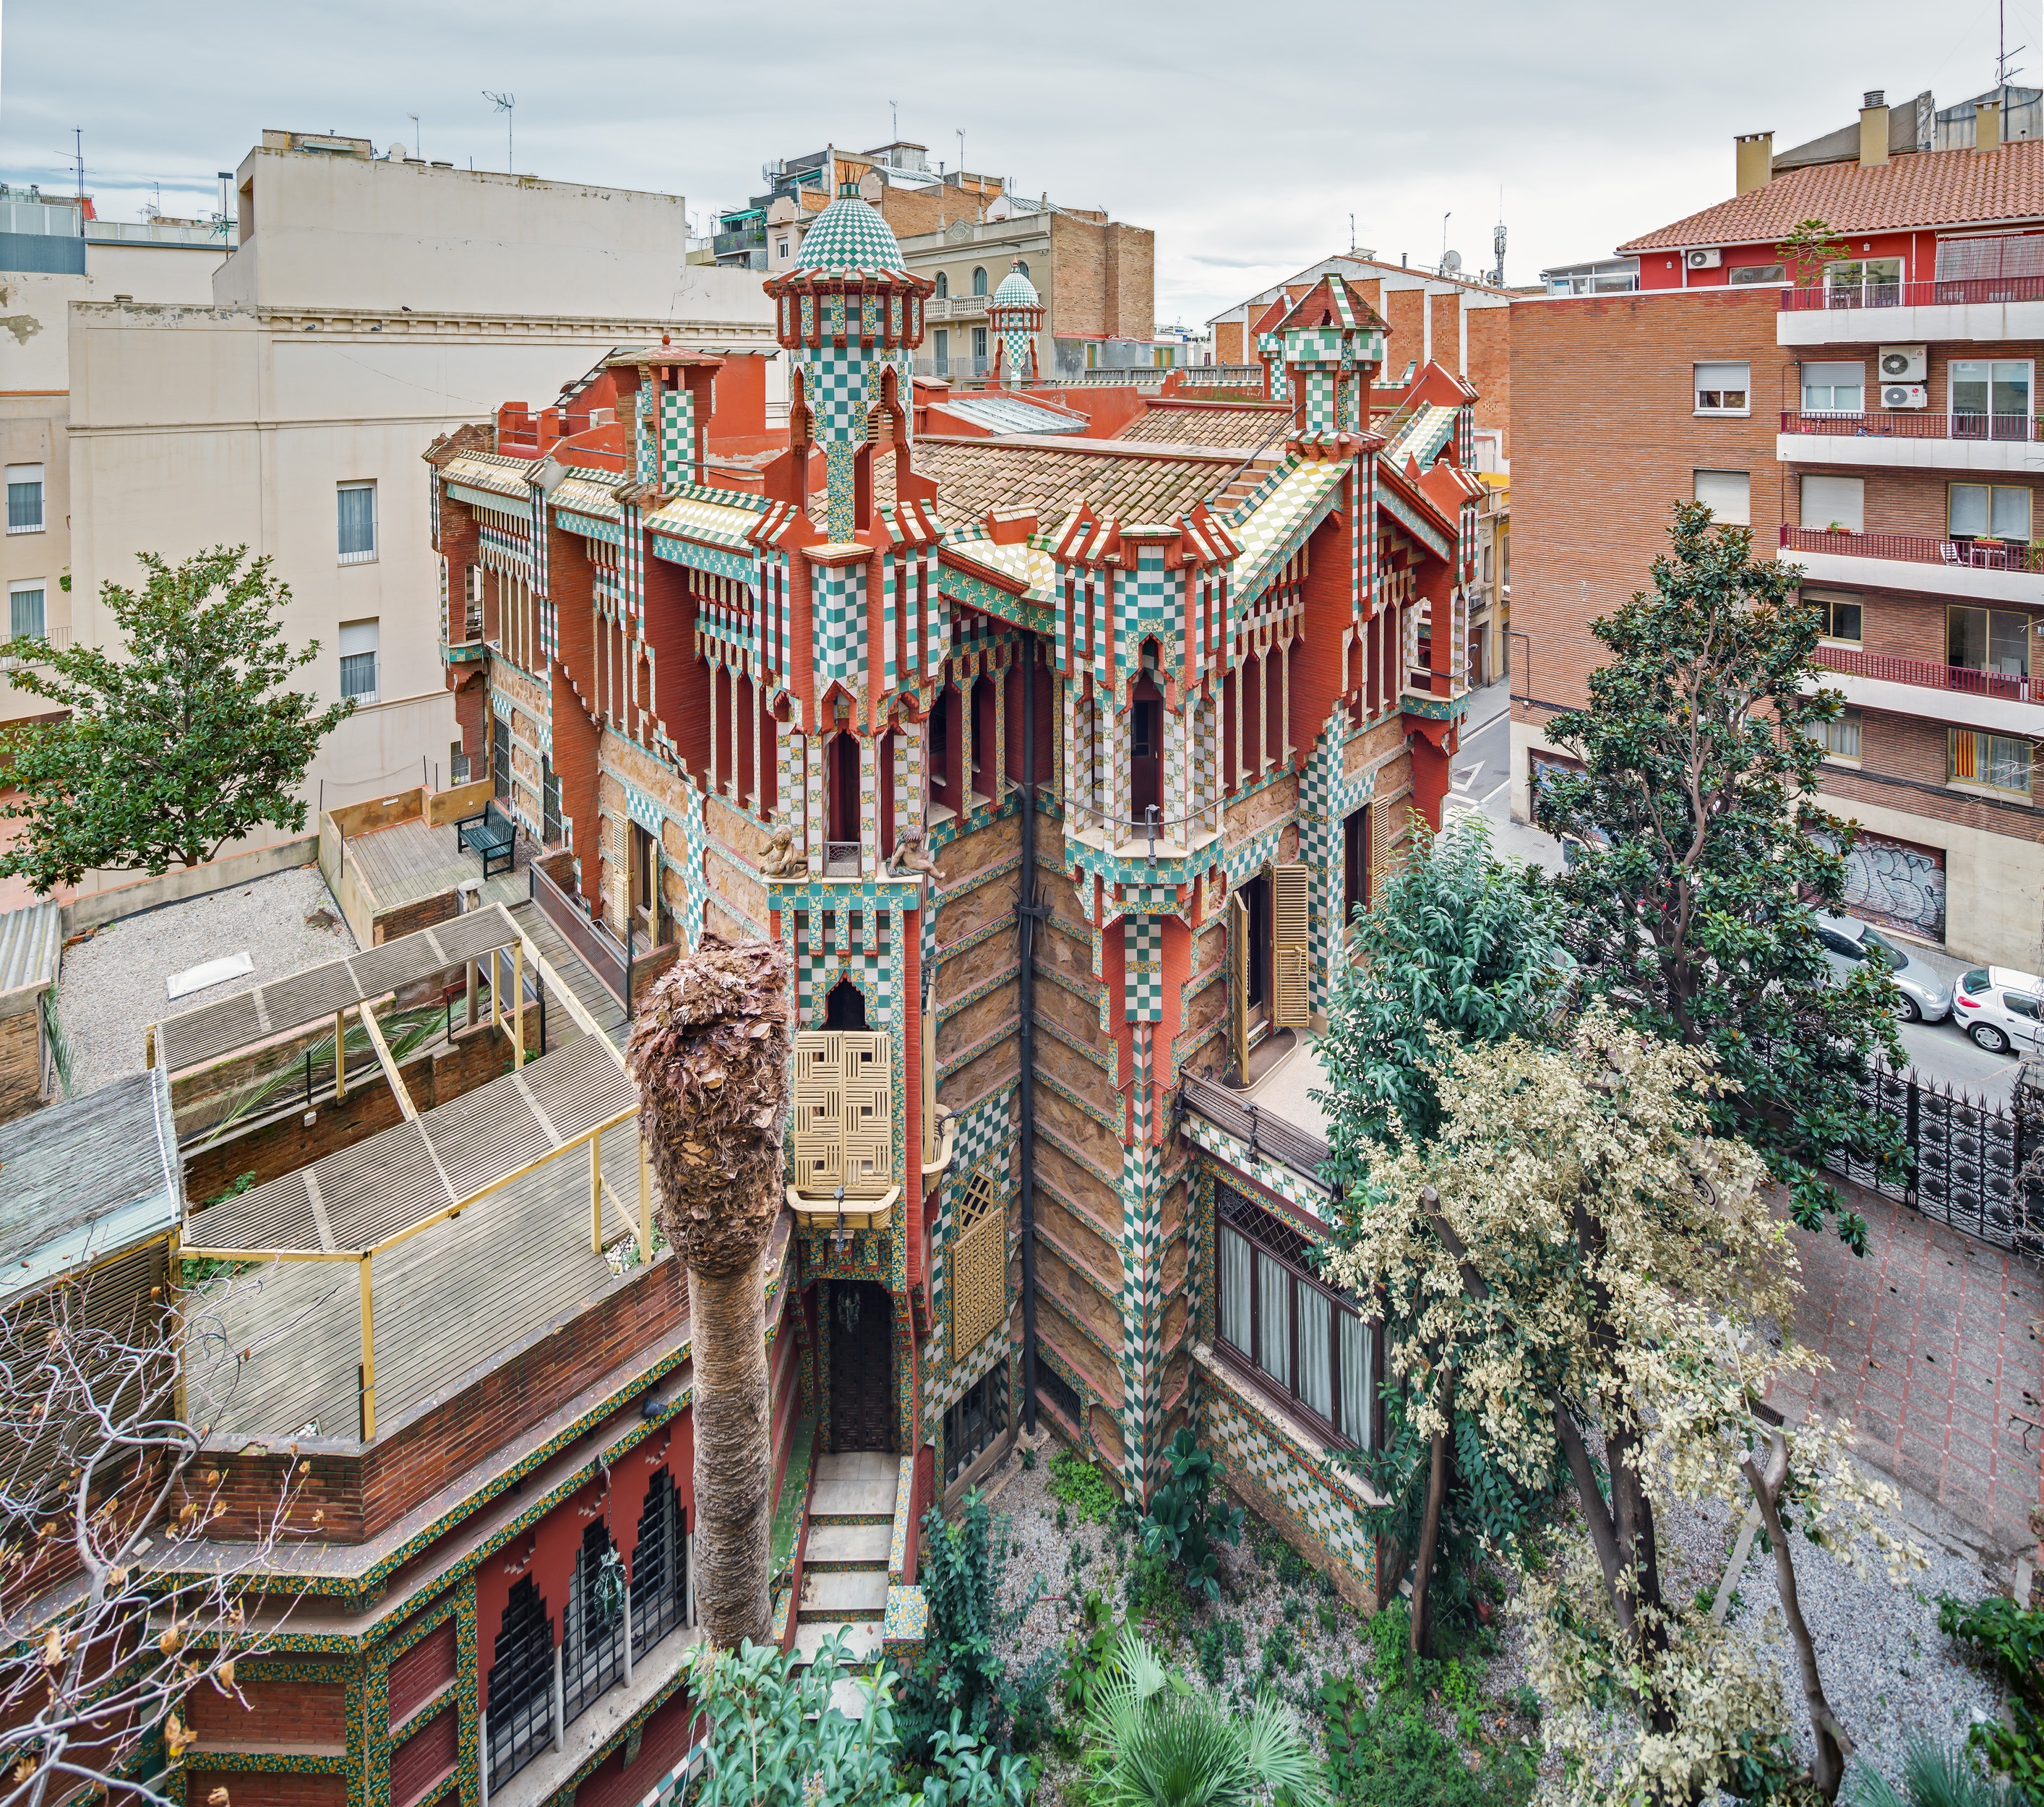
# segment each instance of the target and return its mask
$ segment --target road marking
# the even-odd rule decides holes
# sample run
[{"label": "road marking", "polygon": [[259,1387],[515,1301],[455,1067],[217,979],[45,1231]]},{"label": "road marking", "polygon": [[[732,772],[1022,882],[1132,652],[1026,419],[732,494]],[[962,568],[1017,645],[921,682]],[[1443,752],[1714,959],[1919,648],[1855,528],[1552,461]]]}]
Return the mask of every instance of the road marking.
[{"label": "road marking", "polygon": [[1512,781],[1508,775],[1481,800],[1481,803],[1487,805],[1489,802],[1508,787]]}]

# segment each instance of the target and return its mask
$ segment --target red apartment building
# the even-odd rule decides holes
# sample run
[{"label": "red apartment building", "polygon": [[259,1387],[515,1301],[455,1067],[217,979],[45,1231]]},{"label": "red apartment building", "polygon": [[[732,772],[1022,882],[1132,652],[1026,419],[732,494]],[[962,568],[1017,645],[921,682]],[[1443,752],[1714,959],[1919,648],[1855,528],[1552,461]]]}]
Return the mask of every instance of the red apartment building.
[{"label": "red apartment building", "polygon": [[[1572,763],[1546,736],[1554,714],[1586,699],[1586,675],[1602,655],[1589,625],[1646,582],[1676,501],[1695,497],[1803,569],[1805,594],[1827,611],[1819,660],[1847,706],[1830,731],[1821,803],[1862,826],[1849,863],[1854,913],[1960,956],[2037,970],[2044,883],[2044,819],[2034,793],[2034,743],[2044,735],[2044,689],[2032,677],[2044,597],[2043,456],[2034,387],[2044,323],[2044,160],[2038,91],[2007,88],[1940,113],[1927,94],[1894,110],[1871,92],[1856,124],[1779,155],[1766,133],[1737,140],[1735,196],[1616,248],[1639,262],[1637,292],[1517,302],[1512,309],[1517,657],[1512,732],[1515,813],[1527,817],[1543,771]],[[1800,221],[1822,220],[1846,254],[1799,282],[1776,248]]]}]

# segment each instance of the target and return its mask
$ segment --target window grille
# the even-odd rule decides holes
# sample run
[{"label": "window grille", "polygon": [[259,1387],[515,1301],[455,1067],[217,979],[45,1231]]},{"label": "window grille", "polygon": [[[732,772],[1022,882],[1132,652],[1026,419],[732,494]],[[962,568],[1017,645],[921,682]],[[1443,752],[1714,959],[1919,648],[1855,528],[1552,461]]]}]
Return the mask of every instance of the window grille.
[{"label": "window grille", "polygon": [[492,1791],[511,1778],[551,1744],[553,1640],[551,1617],[534,1582],[528,1576],[511,1589],[501,1628],[495,1640],[489,1686],[486,1759]]},{"label": "window grille", "polygon": [[946,1263],[952,1326],[952,1359],[958,1361],[980,1346],[1006,1320],[1006,1216],[1001,1189],[992,1166],[982,1163],[971,1171],[959,1198]]},{"label": "window grille", "polygon": [[1082,1398],[1074,1388],[1045,1362],[1039,1359],[1035,1365],[1036,1390],[1039,1398],[1057,1409],[1074,1429],[1084,1429],[1084,1421]]},{"label": "window grille", "polygon": [[945,1413],[943,1422],[945,1458],[944,1481],[947,1487],[1003,1434],[1007,1424],[1008,1367],[1005,1361],[982,1377]]},{"label": "window grille", "polygon": [[684,1620],[686,1589],[686,1543],[682,1513],[671,1474],[663,1468],[652,1476],[638,1525],[632,1586],[632,1655],[636,1662]]},{"label": "window grille", "polygon": [[587,1526],[572,1577],[564,1620],[563,1667],[564,1723],[572,1723],[609,1687],[621,1678],[624,1667],[624,1571],[605,1526],[600,1521]]}]

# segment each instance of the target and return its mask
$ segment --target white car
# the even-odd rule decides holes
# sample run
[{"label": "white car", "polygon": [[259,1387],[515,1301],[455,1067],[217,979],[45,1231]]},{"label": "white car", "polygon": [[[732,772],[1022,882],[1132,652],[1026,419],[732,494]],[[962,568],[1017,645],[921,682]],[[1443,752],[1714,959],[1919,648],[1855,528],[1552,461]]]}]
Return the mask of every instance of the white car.
[{"label": "white car", "polygon": [[2040,1016],[2040,997],[2044,995],[2044,978],[2013,969],[1993,967],[1969,970],[1959,978],[1954,997],[1954,1020],[1978,1046],[1994,1054],[2015,1051],[2025,1055],[2044,1050],[2044,1016]]}]

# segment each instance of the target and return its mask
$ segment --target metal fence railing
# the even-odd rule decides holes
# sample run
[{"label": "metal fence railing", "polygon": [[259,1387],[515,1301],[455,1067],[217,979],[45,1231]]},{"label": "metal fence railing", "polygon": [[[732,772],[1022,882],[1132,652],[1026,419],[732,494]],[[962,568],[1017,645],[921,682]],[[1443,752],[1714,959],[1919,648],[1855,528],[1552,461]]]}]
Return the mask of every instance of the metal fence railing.
[{"label": "metal fence railing", "polygon": [[1331,1155],[1327,1144],[1275,1116],[1264,1113],[1255,1103],[1210,1080],[1188,1073],[1181,1078],[1181,1107],[1247,1144],[1253,1155],[1268,1156],[1325,1192],[1332,1192],[1320,1171]]},{"label": "metal fence railing", "polygon": [[1793,312],[1831,309],[1957,305],[2044,300],[2044,276],[2012,276],[1905,283],[1872,279],[1785,288],[1780,291],[1780,311]]},{"label": "metal fence railing", "polygon": [[2023,674],[1987,671],[1838,646],[1819,645],[1812,656],[1819,667],[1840,673],[1950,691],[2028,702],[2044,701],[2044,685]]}]

